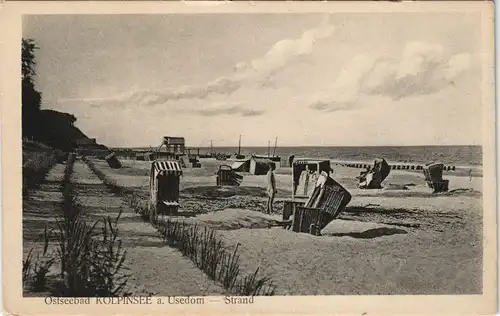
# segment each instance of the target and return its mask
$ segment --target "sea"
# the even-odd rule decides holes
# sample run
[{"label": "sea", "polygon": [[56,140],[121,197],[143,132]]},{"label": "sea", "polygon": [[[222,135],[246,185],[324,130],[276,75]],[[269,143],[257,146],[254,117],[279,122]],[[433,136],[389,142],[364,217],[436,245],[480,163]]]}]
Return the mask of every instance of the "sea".
[{"label": "sea", "polygon": [[[438,161],[448,165],[467,166],[481,166],[483,158],[482,155],[482,146],[374,146],[352,147],[277,147],[275,151],[271,148],[271,155],[276,155],[286,159],[291,155],[295,155],[295,157],[312,158],[318,158],[343,161],[371,161],[376,157],[384,158],[389,162],[425,163]],[[269,151],[268,147],[241,147],[241,154],[246,155],[251,154],[264,155],[268,155]],[[238,152],[238,147],[213,147],[211,151],[219,153],[233,154]],[[200,147],[200,154],[210,153],[211,149],[207,147]],[[149,150],[149,146],[142,148],[132,148],[135,150]]]}]

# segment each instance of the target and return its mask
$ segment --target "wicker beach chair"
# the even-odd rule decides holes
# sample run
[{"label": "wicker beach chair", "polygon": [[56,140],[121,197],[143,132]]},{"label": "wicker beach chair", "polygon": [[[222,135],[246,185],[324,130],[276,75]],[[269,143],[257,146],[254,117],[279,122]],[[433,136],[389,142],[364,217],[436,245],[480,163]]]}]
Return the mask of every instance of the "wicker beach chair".
[{"label": "wicker beach chair", "polygon": [[150,209],[155,216],[161,214],[173,215],[177,214],[180,206],[179,201],[179,194],[180,176],[183,174],[182,169],[178,161],[172,160],[168,160],[166,161],[155,161],[151,164],[150,177]]},{"label": "wicker beach chair", "polygon": [[438,162],[426,164],[423,168],[423,172],[427,186],[433,190],[433,193],[445,192],[449,190],[449,181],[442,178],[444,168],[444,164]]},{"label": "wicker beach chair", "polygon": [[118,169],[122,167],[122,165],[121,163],[114,152],[111,153],[105,157],[105,159],[109,166],[114,169]]},{"label": "wicker beach chair", "polygon": [[359,182],[358,187],[364,189],[377,189],[381,188],[381,183],[386,179],[390,172],[391,167],[384,158],[375,158],[373,166],[371,169],[361,173],[359,177],[358,176]]},{"label": "wicker beach chair", "polygon": [[322,173],[317,182],[313,191],[303,206],[299,205],[295,206],[292,223],[292,230],[296,232],[306,232],[315,235],[319,235],[321,230],[331,221],[335,219],[345,208],[350,201],[352,197],[348,191],[325,173]]},{"label": "wicker beach chair", "polygon": [[243,179],[243,176],[234,172],[232,168],[230,166],[226,165],[221,165],[218,170],[216,174],[217,175],[216,180],[216,185],[218,186],[222,186],[226,185],[231,186],[238,186],[242,183]]}]

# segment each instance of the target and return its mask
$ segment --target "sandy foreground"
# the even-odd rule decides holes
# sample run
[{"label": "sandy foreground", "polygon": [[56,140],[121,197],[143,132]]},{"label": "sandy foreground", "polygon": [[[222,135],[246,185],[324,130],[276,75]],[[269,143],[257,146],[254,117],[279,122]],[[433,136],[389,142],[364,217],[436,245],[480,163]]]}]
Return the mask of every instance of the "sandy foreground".
[{"label": "sandy foreground", "polygon": [[[165,246],[159,238],[155,228],[141,220],[127,204],[123,199],[108,192],[101,180],[81,161],[76,161],[74,167],[74,176],[72,181],[75,185],[79,203],[83,209],[84,216],[91,220],[95,220],[104,216],[117,217],[121,208],[122,213],[118,228],[120,237],[127,252],[126,257],[126,265],[129,270],[125,272],[131,275],[128,291],[137,295],[151,294],[156,295],[222,295],[226,292],[222,287],[211,280],[188,259],[175,249]],[[25,203],[23,223],[24,233],[24,256],[33,247],[39,251],[42,247],[40,242],[34,242],[39,235],[43,233],[44,225],[47,221],[52,222],[58,211],[57,204],[62,198],[62,194],[58,192],[49,192],[48,184],[44,184],[32,197],[37,200]],[[47,177],[47,182],[53,181],[57,184],[63,179],[64,165],[57,165]],[[43,206],[38,199],[44,200]],[[52,273],[57,273],[57,266]]]},{"label": "sandy foreground", "polygon": [[[323,236],[318,237],[269,226],[281,219],[283,201],[291,196],[291,168],[281,168],[276,171],[278,194],[275,204],[275,214],[267,215],[261,212],[266,208],[265,177],[245,174],[241,187],[215,187],[215,175],[220,161],[202,161],[202,168],[194,169],[186,168],[182,177],[180,202],[184,210],[200,214],[185,220],[215,228],[229,249],[239,243],[242,269],[249,273],[260,267],[259,274],[273,279],[277,295],[380,294],[478,294],[482,292],[482,177],[456,177],[451,171],[443,176],[450,181],[450,193],[433,195],[425,185],[423,175],[419,173],[394,170],[384,182],[385,190],[361,190],[356,188],[356,177],[361,170],[335,166],[334,178],[351,192],[353,197],[345,212],[322,231]],[[124,213],[120,226],[121,237],[127,247],[127,263],[133,276],[131,289],[135,292],[147,292],[159,295],[218,295],[225,291],[210,280],[179,252],[161,244],[152,226],[143,222],[130,210],[122,199],[108,192],[102,183],[81,161],[76,161],[74,178],[81,203],[89,217],[117,213],[120,207]],[[65,166],[57,165],[48,176],[47,181],[24,202],[23,223],[25,254],[45,225],[57,211],[57,203],[61,198],[58,186]],[[112,169],[103,161],[96,160],[96,166],[120,185],[133,189],[147,200],[150,162],[122,160],[122,169]]]}]

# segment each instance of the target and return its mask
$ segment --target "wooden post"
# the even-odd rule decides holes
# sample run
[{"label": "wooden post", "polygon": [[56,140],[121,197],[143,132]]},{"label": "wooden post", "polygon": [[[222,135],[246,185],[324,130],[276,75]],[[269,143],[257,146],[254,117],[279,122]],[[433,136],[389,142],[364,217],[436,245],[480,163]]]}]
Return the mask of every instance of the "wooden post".
[{"label": "wooden post", "polygon": [[315,224],[310,224],[309,229],[309,234],[314,235],[316,235],[317,231],[316,226]]},{"label": "wooden post", "polygon": [[241,133],[239,136],[238,154],[239,156],[241,153]]},{"label": "wooden post", "polygon": [[273,157],[274,157],[276,153],[277,142],[277,138],[276,136],[275,143],[275,144],[273,152]]},{"label": "wooden post", "polygon": [[[300,208],[295,209],[297,210],[298,216],[297,221],[298,219],[298,224],[296,228],[296,232],[300,232],[301,231],[303,216],[303,210],[304,209]],[[295,216],[294,219],[295,221]]]}]

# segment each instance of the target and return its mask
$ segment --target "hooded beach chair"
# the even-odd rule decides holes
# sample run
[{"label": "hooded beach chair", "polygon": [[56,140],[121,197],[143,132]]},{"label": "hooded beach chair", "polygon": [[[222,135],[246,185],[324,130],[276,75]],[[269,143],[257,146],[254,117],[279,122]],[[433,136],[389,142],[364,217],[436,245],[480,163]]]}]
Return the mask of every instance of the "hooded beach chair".
[{"label": "hooded beach chair", "polygon": [[182,174],[182,170],[178,161],[174,160],[168,160],[164,161],[155,161],[151,164],[150,177],[150,205],[153,209],[153,214],[169,214],[176,215],[180,206],[179,201],[179,193],[180,177]]},{"label": "hooded beach chair", "polygon": [[243,176],[235,172],[234,171],[231,167],[232,166],[224,165],[220,165],[218,170],[216,174],[216,185],[219,186],[238,186],[242,183],[243,179]]},{"label": "hooded beach chair", "polygon": [[122,167],[122,165],[121,163],[114,152],[111,153],[105,157],[105,159],[109,166],[114,169],[118,169]]},{"label": "hooded beach chair", "polygon": [[322,172],[319,177],[311,194],[306,201],[303,206],[295,206],[291,227],[294,232],[306,232],[315,235],[319,235],[321,230],[330,222],[336,218],[345,208],[352,198],[351,194],[341,185],[332,178],[326,172]]},{"label": "hooded beach chair", "polygon": [[381,183],[386,179],[390,172],[391,167],[384,158],[375,158],[372,168],[360,174],[358,187],[364,189],[381,189]]},{"label": "hooded beach chair", "polygon": [[449,188],[449,180],[442,179],[444,167],[444,164],[439,162],[435,162],[427,164],[423,167],[423,171],[425,179],[427,186],[433,190],[433,193],[446,192]]},{"label": "hooded beach chair", "polygon": [[293,160],[292,171],[292,199],[299,198],[307,198],[312,192],[315,182],[323,171],[324,172],[330,173],[332,170],[329,160],[323,160],[304,158],[300,158],[294,161]]}]

